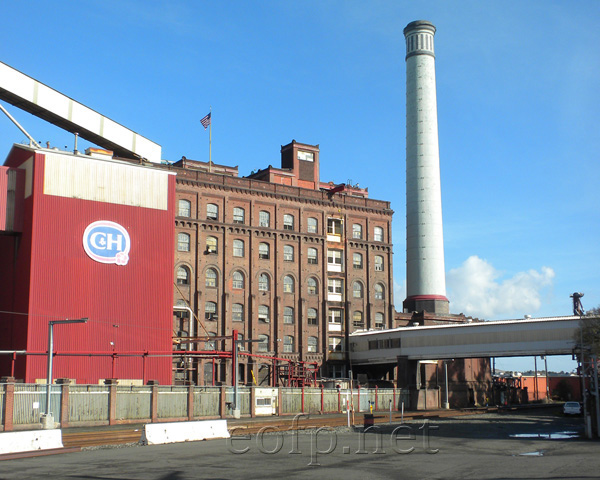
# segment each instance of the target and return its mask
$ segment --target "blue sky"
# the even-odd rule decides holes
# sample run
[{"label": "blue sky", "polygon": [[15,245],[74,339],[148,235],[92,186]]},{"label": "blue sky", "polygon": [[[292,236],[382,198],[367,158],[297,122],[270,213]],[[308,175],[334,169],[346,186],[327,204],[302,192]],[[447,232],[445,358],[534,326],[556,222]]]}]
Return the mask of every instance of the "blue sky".
[{"label": "blue sky", "polygon": [[[495,1],[312,1],[210,2],[130,0],[78,2],[52,1],[3,2],[4,25],[0,32],[0,60],[56,89],[162,145],[164,159],[208,159],[208,135],[198,121],[213,105],[212,161],[239,166],[241,176],[271,164],[279,167],[279,147],[293,140],[321,146],[321,179],[357,183],[368,188],[371,198],[390,200],[396,213],[393,221],[395,302],[398,309],[405,295],[405,72],[403,26],[416,19],[426,19],[436,24],[436,65],[447,285],[452,310],[491,320],[571,314],[570,293],[582,290],[585,309],[600,305],[600,197],[600,126],[600,4],[597,0],[505,2]],[[73,149],[73,135],[2,103],[37,140]],[[0,144],[7,154],[11,144],[25,138],[4,116],[0,116]],[[549,360],[549,369],[571,369],[573,364],[561,358]],[[514,368],[515,360],[499,360],[498,367]]]}]

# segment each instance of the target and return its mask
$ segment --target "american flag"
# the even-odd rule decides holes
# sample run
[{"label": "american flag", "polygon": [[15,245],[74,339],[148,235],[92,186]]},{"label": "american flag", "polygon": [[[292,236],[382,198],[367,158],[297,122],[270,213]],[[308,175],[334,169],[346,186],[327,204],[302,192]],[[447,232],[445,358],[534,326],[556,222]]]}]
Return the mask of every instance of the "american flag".
[{"label": "american flag", "polygon": [[200,120],[201,123],[205,130],[211,123],[211,113],[208,114]]}]

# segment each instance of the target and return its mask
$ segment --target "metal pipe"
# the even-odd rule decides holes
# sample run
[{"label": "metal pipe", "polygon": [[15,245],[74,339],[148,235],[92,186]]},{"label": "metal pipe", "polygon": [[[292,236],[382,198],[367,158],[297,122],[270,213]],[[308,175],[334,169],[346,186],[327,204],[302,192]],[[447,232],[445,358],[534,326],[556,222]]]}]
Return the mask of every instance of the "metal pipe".
[{"label": "metal pipe", "polygon": [[17,121],[11,115],[0,103],[0,108],[9,119],[27,136],[31,143],[33,143],[36,147],[41,149],[42,148]]}]

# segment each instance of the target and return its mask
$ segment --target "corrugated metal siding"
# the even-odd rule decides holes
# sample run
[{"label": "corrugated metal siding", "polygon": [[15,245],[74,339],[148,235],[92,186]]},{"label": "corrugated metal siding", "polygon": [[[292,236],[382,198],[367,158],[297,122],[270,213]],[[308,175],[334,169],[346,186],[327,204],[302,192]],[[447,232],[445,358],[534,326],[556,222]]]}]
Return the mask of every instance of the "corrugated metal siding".
[{"label": "corrugated metal siding", "polygon": [[160,387],[160,393],[158,397],[157,407],[158,405],[157,414],[158,418],[176,418],[178,417],[187,418],[187,403],[188,387],[172,386],[170,387]]},{"label": "corrugated metal siding", "polygon": [[211,416],[219,416],[220,410],[220,394],[221,390],[220,387],[194,387],[194,402],[193,417]]},{"label": "corrugated metal siding", "polygon": [[102,421],[108,421],[109,417],[109,388],[105,386],[85,385],[71,385],[69,395],[69,421],[73,423],[81,422]]},{"label": "corrugated metal siding", "polygon": [[[40,414],[45,413],[46,397],[46,385],[27,384],[23,385],[16,384],[15,387],[13,411],[13,421],[15,425],[25,425],[40,422]],[[60,409],[61,403],[61,390],[60,386],[52,385],[51,392],[50,412],[53,414],[55,421],[59,420],[61,411]]]},{"label": "corrugated metal siding", "polygon": [[[34,185],[34,213],[32,238],[29,328],[27,350],[46,352],[48,320],[89,317],[89,323],[55,326],[55,352],[89,352],[120,353],[150,351],[167,353],[171,351],[174,247],[174,217],[175,177],[168,175],[169,201],[167,210],[136,207],[40,194],[43,181],[43,159],[36,158]],[[127,230],[131,239],[129,262],[126,266],[98,263],[89,258],[83,248],[83,233],[88,224],[98,220],[109,220],[120,224]],[[78,383],[97,383],[99,379],[112,378],[112,360],[108,357],[56,357],[54,378],[75,378]],[[152,379],[164,384],[171,384],[171,361],[169,357],[146,359],[146,380]],[[117,378],[142,379],[144,368],[142,358],[117,358],[115,370]],[[28,357],[27,382],[45,377],[46,360],[42,357]]]},{"label": "corrugated metal siding", "polygon": [[168,173],[164,171],[95,159],[56,153],[46,153],[45,158],[44,194],[72,198],[139,207],[167,210],[168,206]]}]

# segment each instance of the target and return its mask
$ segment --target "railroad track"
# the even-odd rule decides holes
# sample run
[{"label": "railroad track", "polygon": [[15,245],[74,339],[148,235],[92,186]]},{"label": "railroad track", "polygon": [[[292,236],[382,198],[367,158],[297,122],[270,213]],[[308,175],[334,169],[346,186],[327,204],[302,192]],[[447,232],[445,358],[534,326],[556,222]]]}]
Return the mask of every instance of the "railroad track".
[{"label": "railroad track", "polygon": [[95,431],[75,432],[63,431],[62,439],[64,447],[88,447],[112,445],[119,445],[139,442],[141,439],[142,430],[138,424],[134,427],[121,429],[103,429]]}]

